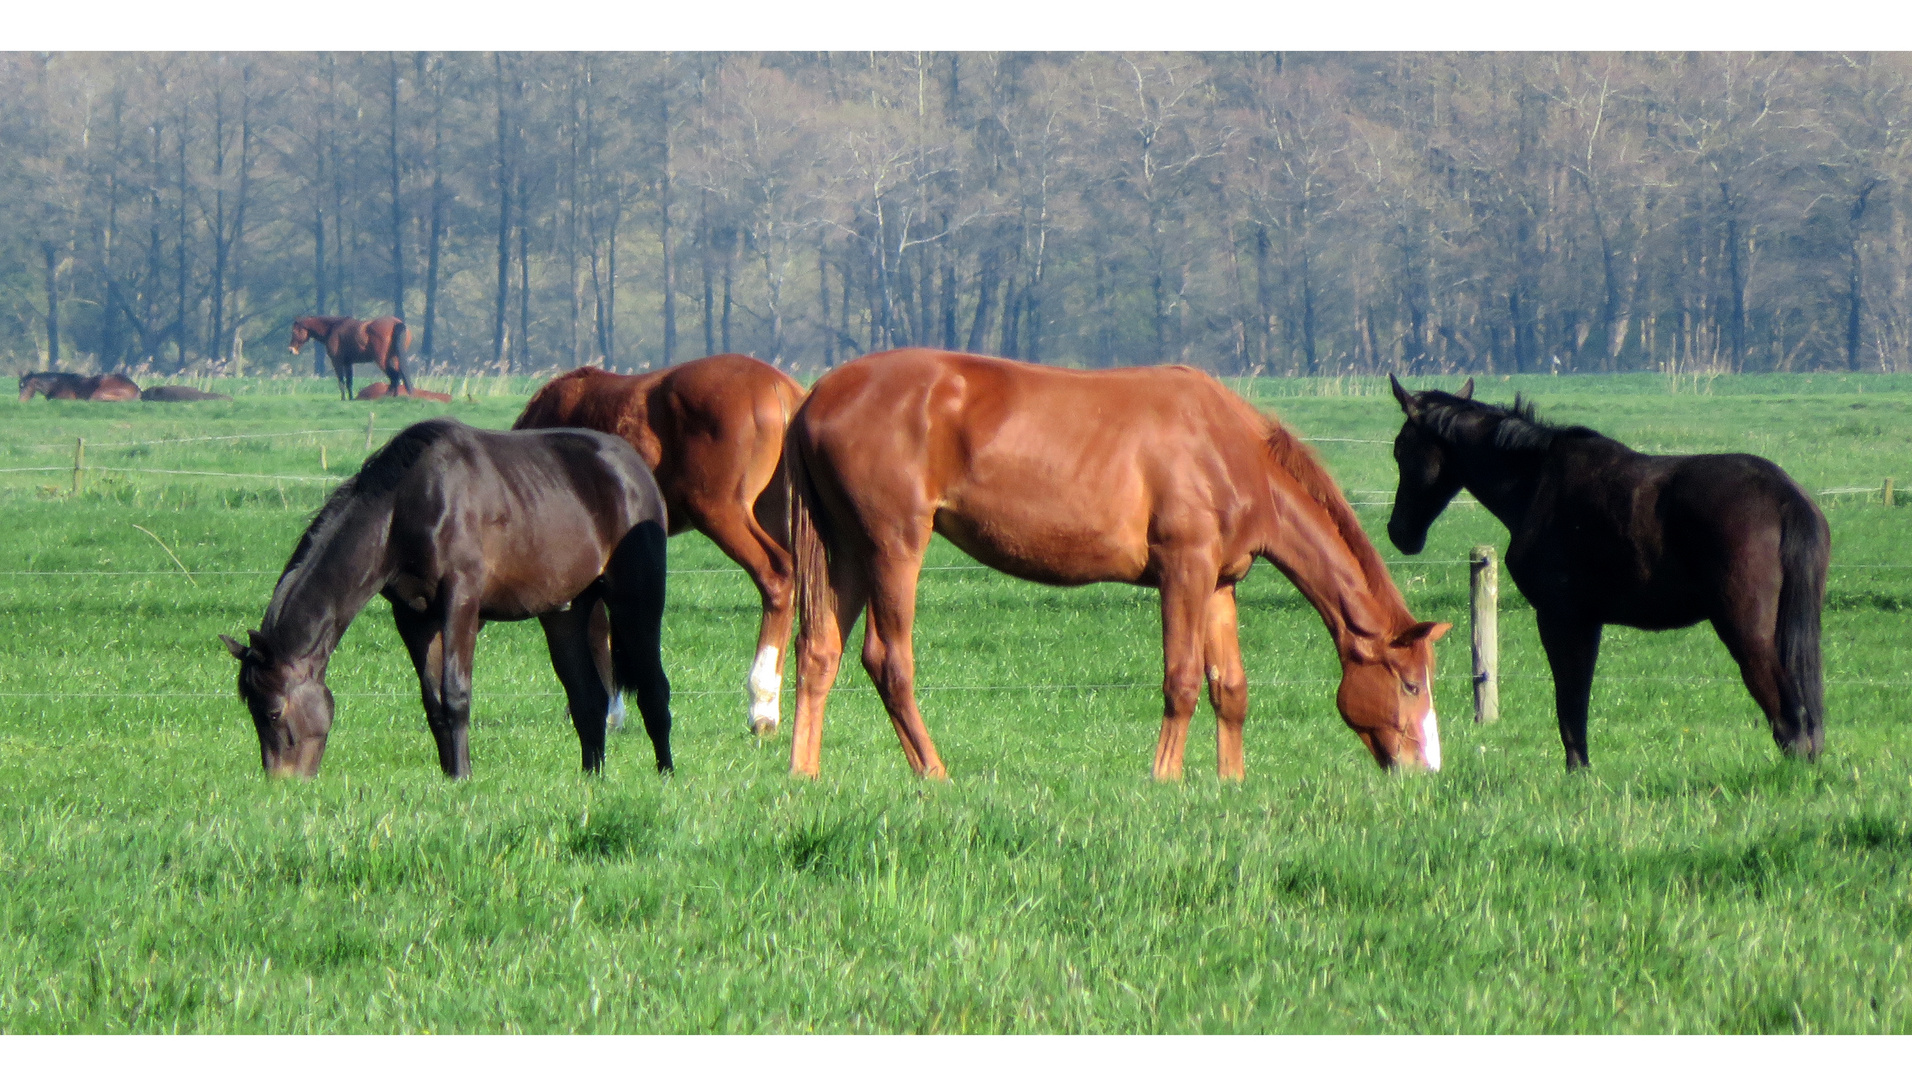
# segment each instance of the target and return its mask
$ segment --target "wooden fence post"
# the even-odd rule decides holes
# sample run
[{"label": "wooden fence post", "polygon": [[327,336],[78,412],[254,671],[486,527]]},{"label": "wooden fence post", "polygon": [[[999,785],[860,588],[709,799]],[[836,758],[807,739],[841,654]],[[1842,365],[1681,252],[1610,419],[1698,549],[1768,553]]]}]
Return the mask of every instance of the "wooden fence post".
[{"label": "wooden fence post", "polygon": [[369,454],[372,448],[374,435],[374,427],[375,413],[368,411],[368,421],[366,430],[364,450],[366,454]]},{"label": "wooden fence post", "polygon": [[1882,491],[1882,499],[1885,506],[1889,508],[1893,506],[1895,501],[1895,491],[1894,478],[1889,476],[1884,479]]},{"label": "wooden fence post", "polygon": [[84,452],[84,437],[76,438],[76,450],[72,484],[72,494],[77,495],[81,492],[83,484]]},{"label": "wooden fence post", "polygon": [[1484,545],[1475,547],[1470,554],[1470,605],[1475,717],[1477,723],[1488,724],[1498,721],[1498,560],[1494,547]]}]

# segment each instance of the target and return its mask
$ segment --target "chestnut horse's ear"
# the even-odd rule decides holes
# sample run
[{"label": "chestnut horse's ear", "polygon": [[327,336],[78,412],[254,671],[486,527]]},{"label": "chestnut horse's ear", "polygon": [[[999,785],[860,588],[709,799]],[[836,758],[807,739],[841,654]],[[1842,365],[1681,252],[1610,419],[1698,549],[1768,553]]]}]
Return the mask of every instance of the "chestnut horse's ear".
[{"label": "chestnut horse's ear", "polygon": [[219,638],[225,645],[234,658],[243,661],[248,650],[247,646],[227,635],[219,634]]},{"label": "chestnut horse's ear", "polygon": [[1419,404],[1414,394],[1405,388],[1394,375],[1390,374],[1389,378],[1392,391],[1404,412],[1410,419],[1417,417],[1420,410]]},{"label": "chestnut horse's ear", "polygon": [[1420,622],[1397,635],[1392,644],[1398,648],[1407,648],[1424,639],[1431,643],[1438,640],[1452,628],[1452,623]]},{"label": "chestnut horse's ear", "polygon": [[1462,399],[1467,399],[1471,400],[1474,390],[1474,380],[1470,375],[1460,389],[1456,392],[1456,396]]}]

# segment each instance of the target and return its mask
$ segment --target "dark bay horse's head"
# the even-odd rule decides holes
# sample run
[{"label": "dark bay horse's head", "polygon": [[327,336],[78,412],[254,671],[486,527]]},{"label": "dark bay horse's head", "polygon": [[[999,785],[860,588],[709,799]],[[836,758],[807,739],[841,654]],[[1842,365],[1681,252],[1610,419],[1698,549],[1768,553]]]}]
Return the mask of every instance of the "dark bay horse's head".
[{"label": "dark bay horse's head", "polygon": [[1393,445],[1399,476],[1397,490],[1387,528],[1391,542],[1405,554],[1417,554],[1424,549],[1427,530],[1462,487],[1462,479],[1450,445],[1420,422],[1432,396],[1451,402],[1471,401],[1474,387],[1471,376],[1456,395],[1448,395],[1439,391],[1411,392],[1390,375],[1392,390],[1407,418]]},{"label": "dark bay horse's head", "polygon": [[272,775],[312,778],[318,772],[334,716],[334,699],[324,682],[322,662],[307,657],[289,661],[273,656],[264,635],[252,630],[248,645],[222,634],[220,638],[240,664],[238,689],[252,716],[258,734],[263,768]]},{"label": "dark bay horse's head", "polygon": [[72,389],[80,377],[66,373],[51,372],[21,374],[19,381],[19,400],[23,402],[30,400],[34,393],[42,393],[50,400],[58,398],[72,399],[80,396]]},{"label": "dark bay horse's head", "polygon": [[1432,688],[1434,669],[1432,644],[1452,628],[1450,623],[1419,622],[1391,637],[1351,634],[1342,647],[1343,672],[1336,703],[1346,723],[1354,730],[1382,768],[1405,767],[1439,771],[1442,759]]}]

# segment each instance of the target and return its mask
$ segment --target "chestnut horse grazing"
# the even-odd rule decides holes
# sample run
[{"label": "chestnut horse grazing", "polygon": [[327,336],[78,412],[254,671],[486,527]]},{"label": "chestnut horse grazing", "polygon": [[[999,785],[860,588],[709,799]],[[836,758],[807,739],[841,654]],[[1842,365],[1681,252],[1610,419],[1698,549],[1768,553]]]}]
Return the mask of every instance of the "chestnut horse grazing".
[{"label": "chestnut horse grazing", "polygon": [[37,392],[52,400],[123,401],[138,400],[141,395],[139,387],[131,380],[115,374],[89,376],[60,372],[41,372],[22,375],[19,381],[20,401],[27,401]]},{"label": "chestnut horse grazing", "polygon": [[1504,565],[1532,608],[1553,675],[1558,724],[1569,770],[1588,766],[1587,730],[1590,690],[1604,625],[1615,624],[1650,630],[1674,629],[1708,620],[1740,668],[1744,683],[1768,719],[1773,738],[1786,755],[1814,759],[1823,746],[1823,688],[1820,634],[1830,543],[1827,521],[1808,494],[1774,463],[1748,454],[1646,455],[1587,428],[1546,425],[1518,398],[1512,408],[1474,402],[1471,378],[1458,395],[1392,387],[1407,418],[1394,444],[1400,483],[1387,531],[1397,547],[1410,555],[1422,551],[1429,526],[1461,488],[1470,491],[1510,532]]},{"label": "chestnut horse grazing", "polygon": [[1125,582],[1160,590],[1164,647],[1164,717],[1152,772],[1157,780],[1180,779],[1187,728],[1205,676],[1217,720],[1218,771],[1225,778],[1241,778],[1247,685],[1237,638],[1235,587],[1259,555],[1275,564],[1319,611],[1343,665],[1337,707],[1379,764],[1439,769],[1441,759],[1432,692],[1432,645],[1450,626],[1415,620],[1338,488],[1299,438],[1201,372],[1183,366],[1083,372],[926,349],[905,349],[863,357],[821,378],[790,425],[785,456],[794,496],[793,535],[800,622],[792,772],[817,776],[824,706],[848,632],[868,604],[863,662],[888,711],[910,764],[921,776],[942,777],[945,771],[914,702],[912,635],[917,577],[933,531],[982,562],[1017,577],[1055,585]]},{"label": "chestnut horse grazing", "polygon": [[475,640],[484,621],[539,618],[580,741],[585,771],[596,772],[603,762],[608,694],[590,648],[585,624],[600,601],[608,611],[614,685],[634,690],[661,772],[672,768],[668,684],[659,654],[665,583],[665,509],[648,468],[624,441],[592,431],[497,432],[471,428],[453,418],[434,418],[405,428],[332,494],[296,547],[275,589],[261,626],[246,644],[220,636],[240,664],[238,686],[257,728],[263,765],[269,773],[312,777],[320,767],[335,709],[324,678],[330,655],[352,620],[373,595],[385,595],[418,675],[426,715],[445,774],[464,778],[470,771],[467,737]]},{"label": "chestnut horse grazing", "polygon": [[619,435],[631,443],[652,468],[667,504],[673,533],[695,527],[750,574],[763,602],[759,639],[748,681],[750,731],[767,735],[779,725],[781,680],[792,615],[785,493],[781,484],[773,485],[787,423],[804,395],[800,384],[772,366],[746,356],[725,353],[638,376],[621,376],[593,367],[580,368],[554,379],[533,396],[513,428],[584,427]]},{"label": "chestnut horse grazing", "polygon": [[410,342],[409,330],[402,321],[392,316],[384,316],[365,322],[343,316],[304,316],[293,322],[289,351],[298,355],[309,338],[322,343],[332,363],[343,399],[352,400],[353,366],[362,363],[374,363],[388,378],[389,388],[394,391],[402,384],[408,391],[412,388],[403,366],[404,353]]}]

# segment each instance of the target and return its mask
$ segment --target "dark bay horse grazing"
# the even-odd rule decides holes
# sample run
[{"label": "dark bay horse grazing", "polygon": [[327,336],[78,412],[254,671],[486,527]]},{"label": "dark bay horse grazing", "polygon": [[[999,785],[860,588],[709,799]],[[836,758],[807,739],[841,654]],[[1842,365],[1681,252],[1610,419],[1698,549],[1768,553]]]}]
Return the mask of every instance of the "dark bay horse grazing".
[{"label": "dark bay horse grazing", "polygon": [[630,442],[652,468],[665,498],[673,532],[696,528],[747,571],[761,594],[762,614],[757,650],[747,683],[750,699],[749,729],[758,734],[773,732],[779,723],[781,678],[793,614],[784,485],[774,483],[787,423],[804,396],[799,383],[773,366],[743,355],[727,354],[703,358],[644,375],[622,376],[589,366],[559,376],[536,393],[514,425],[518,429],[563,426],[585,427],[616,434]]},{"label": "dark bay horse grazing", "polygon": [[1745,454],[1646,455],[1587,428],[1546,425],[1519,399],[1512,408],[1474,402],[1471,378],[1458,395],[1392,386],[1407,419],[1394,444],[1400,482],[1388,529],[1394,544],[1409,555],[1422,551],[1428,527],[1463,487],[1510,529],[1504,564],[1534,612],[1554,678],[1556,709],[1569,770],[1588,765],[1587,728],[1590,689],[1604,625],[1615,624],[1650,630],[1678,629],[1707,619],[1740,667],[1744,682],[1767,717],[1774,739],[1786,754],[1815,759],[1824,745],[1820,629],[1830,545],[1827,522],[1809,495],[1771,461]]},{"label": "dark bay horse grazing", "polygon": [[113,374],[89,376],[60,372],[41,372],[22,375],[19,381],[20,401],[28,401],[36,392],[51,400],[128,401],[140,399],[140,389],[132,380]]},{"label": "dark bay horse grazing", "polygon": [[1242,778],[1247,685],[1238,642],[1235,587],[1260,555],[1276,565],[1316,608],[1334,642],[1343,670],[1336,706],[1379,763],[1439,769],[1441,759],[1432,692],[1432,644],[1449,625],[1415,621],[1338,487],[1299,438],[1201,372],[1183,366],[1084,372],[926,349],[905,349],[863,357],[821,378],[791,423],[784,458],[794,492],[793,535],[800,623],[792,772],[818,774],[823,712],[846,636],[867,603],[869,610],[862,660],[889,713],[910,764],[921,775],[941,777],[945,771],[916,707],[911,636],[918,574],[933,531],[996,570],[1050,585],[1128,582],[1161,591],[1165,711],[1152,772],[1157,780],[1180,779],[1187,728],[1205,676],[1217,720],[1218,771],[1225,778]]},{"label": "dark bay horse grazing", "polygon": [[418,675],[427,717],[445,774],[460,778],[469,774],[468,734],[475,639],[484,621],[539,618],[581,743],[584,770],[596,772],[603,762],[608,693],[591,654],[585,623],[599,601],[608,609],[614,685],[635,691],[660,771],[671,770],[669,686],[659,657],[665,582],[665,509],[647,466],[624,441],[592,431],[500,432],[474,429],[448,417],[406,427],[333,493],[304,534],[279,580],[260,629],[244,644],[220,635],[240,664],[239,688],[258,730],[263,766],[272,774],[315,776],[335,712],[324,678],[330,656],[348,625],[373,595],[385,595]]},{"label": "dark bay horse grazing", "polygon": [[294,321],[290,341],[290,351],[298,355],[309,338],[322,342],[332,363],[343,399],[352,400],[353,366],[362,363],[374,363],[388,378],[390,389],[395,391],[401,384],[409,391],[412,387],[403,366],[404,354],[410,343],[410,332],[402,321],[392,316],[384,316],[365,322],[343,316],[305,316]]},{"label": "dark bay horse grazing", "polygon": [[150,388],[141,391],[139,397],[141,401],[168,403],[207,401],[232,401],[231,397],[223,394],[208,392],[185,386],[170,385]]}]

